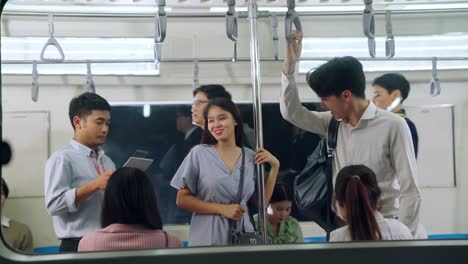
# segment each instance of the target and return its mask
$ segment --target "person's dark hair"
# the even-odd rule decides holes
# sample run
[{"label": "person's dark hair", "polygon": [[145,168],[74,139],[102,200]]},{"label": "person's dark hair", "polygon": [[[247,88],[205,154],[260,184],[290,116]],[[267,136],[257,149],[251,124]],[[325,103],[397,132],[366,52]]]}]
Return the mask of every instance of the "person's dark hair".
[{"label": "person's dark hair", "polygon": [[386,90],[389,94],[396,90],[400,90],[402,98],[402,102],[408,97],[410,90],[410,84],[406,78],[402,75],[397,73],[389,73],[378,77],[374,80],[372,86],[376,85],[380,86]]},{"label": "person's dark hair", "polygon": [[69,118],[72,125],[75,130],[75,127],[73,123],[73,117],[78,116],[81,118],[85,118],[90,115],[93,110],[98,110],[111,111],[111,108],[108,102],[102,97],[95,93],[85,92],[79,96],[74,98],[70,101],[69,108]]},{"label": "person's dark hair", "polygon": [[5,198],[8,198],[9,194],[9,190],[8,185],[7,185],[5,180],[2,178],[1,177],[2,192],[5,196]]},{"label": "person's dark hair", "polygon": [[183,105],[184,106],[178,106],[176,109],[176,114],[177,116],[192,117],[191,107]]},{"label": "person's dark hair", "polygon": [[224,98],[232,101],[232,97],[230,93],[226,90],[224,86],[216,84],[210,84],[208,85],[203,85],[193,90],[193,96],[196,96],[197,93],[201,92],[205,93],[208,99],[211,100],[215,98]]},{"label": "person's dark hair", "polygon": [[271,197],[269,202],[272,203],[286,201],[293,201],[293,195],[290,189],[286,184],[279,182],[278,181],[275,186]]},{"label": "person's dark hair", "polygon": [[103,228],[115,223],[124,224],[140,224],[152,229],[162,229],[162,223],[160,213],[158,208],[155,194],[153,190],[152,185],[145,173],[139,169],[128,167],[122,167],[115,171],[107,184],[104,195],[101,219],[101,224]]},{"label": "person's dark hair", "polygon": [[209,102],[203,113],[204,119],[206,120],[201,143],[203,144],[214,145],[218,142],[211,134],[208,128],[208,112],[211,107],[217,106],[228,112],[232,115],[234,119],[237,124],[235,127],[235,142],[238,147],[243,147],[243,128],[241,115],[239,110],[235,103],[230,100],[223,98],[215,98]]},{"label": "person's dark hair", "polygon": [[363,165],[353,165],[342,168],[337,176],[335,186],[335,196],[340,205],[345,207],[346,211],[346,220],[351,234],[352,240],[382,240],[382,235],[374,214],[374,211],[379,209],[379,198],[381,194],[381,190],[378,186],[375,173],[369,168]]},{"label": "person's dark hair", "polygon": [[350,56],[345,57],[334,58],[331,60],[315,69],[312,69],[307,73],[306,80],[308,84],[319,97],[336,96],[340,96],[344,90],[349,90],[355,97],[365,98],[365,91],[366,81],[362,65],[358,60]]}]

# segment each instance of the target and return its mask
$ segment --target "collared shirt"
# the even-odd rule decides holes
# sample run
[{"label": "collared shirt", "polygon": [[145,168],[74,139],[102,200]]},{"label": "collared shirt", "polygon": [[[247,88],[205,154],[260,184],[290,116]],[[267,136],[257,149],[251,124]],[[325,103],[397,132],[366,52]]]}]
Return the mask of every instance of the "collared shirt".
[{"label": "collared shirt", "polygon": [[115,169],[115,165],[109,157],[105,155],[103,150],[99,149],[97,154],[91,149],[81,144],[74,140],[71,140],[70,144],[51,155],[46,164],[45,177],[45,201],[48,212],[53,218],[53,222],[56,235],[59,239],[68,238],[76,238],[84,236],[86,234],[100,229],[100,218],[103,195],[103,191],[99,190],[77,206],[75,203],[77,188],[82,186],[95,179],[106,170]]},{"label": "collared shirt", "polygon": [[[387,218],[398,217],[401,222],[408,226],[414,235],[418,226],[421,201],[420,191],[417,184],[417,166],[410,131],[404,119],[394,114],[378,108],[371,101],[355,128],[349,123],[342,122],[339,128],[337,142],[333,160],[333,183],[337,174],[345,166],[362,164],[373,170],[376,175],[379,186],[382,192],[381,199],[382,206],[381,213]],[[280,103],[280,108],[283,118],[299,128],[323,136],[327,135],[328,126],[332,117],[331,112],[320,112],[310,111],[301,105],[295,81],[293,74],[288,76],[282,74],[282,89]]]},{"label": "collared shirt", "polygon": [[[384,218],[383,215],[378,212],[374,213],[377,224],[378,225],[382,236],[382,240],[409,240],[414,239],[408,227],[403,224],[396,219],[392,219]],[[352,241],[352,237],[348,226],[344,226],[330,233],[330,242],[337,241]]]},{"label": "collared shirt", "polygon": [[10,227],[10,220],[9,218],[5,216],[1,216],[1,225],[4,227],[8,227],[6,228]]},{"label": "collared shirt", "polygon": [[198,127],[196,126],[194,126],[185,133],[184,140],[187,140],[191,135]]},{"label": "collared shirt", "polygon": [[28,226],[24,224],[11,219],[5,216],[1,216],[1,224],[2,226],[1,230],[4,238],[10,246],[22,252],[29,254],[34,254],[32,234]]}]

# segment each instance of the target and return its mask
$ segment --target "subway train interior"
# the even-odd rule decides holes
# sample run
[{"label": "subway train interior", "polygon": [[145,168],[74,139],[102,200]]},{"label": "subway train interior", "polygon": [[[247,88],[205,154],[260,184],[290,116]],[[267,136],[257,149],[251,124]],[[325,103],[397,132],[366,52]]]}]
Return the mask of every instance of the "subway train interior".
[{"label": "subway train interior", "polygon": [[[179,263],[193,261],[236,263],[241,261],[281,263],[306,261],[368,263],[466,263],[468,256],[468,61],[468,1],[453,0],[15,0],[2,0],[1,21],[1,89],[2,189],[0,263],[40,262],[63,263]],[[375,204],[366,197],[362,206],[371,213],[351,220],[354,208],[361,208],[360,198],[349,205],[338,196],[338,184],[327,178],[326,212],[333,214],[323,227],[304,206],[299,179],[312,170],[307,171],[313,155],[331,128],[321,122],[325,116],[340,120],[335,153],[329,159],[334,177],[344,166],[357,165],[373,168],[382,195]],[[106,204],[116,174],[134,167],[146,176],[142,187],[153,195],[131,210],[148,210],[155,201],[156,209],[151,211],[160,226],[134,231],[141,216],[116,217],[112,227],[129,228],[123,236],[96,238],[110,227],[103,220],[121,209]],[[238,193],[239,178],[229,185],[218,180],[214,163],[224,161],[226,175],[233,176],[241,160],[220,150],[232,143],[233,152],[240,144],[247,148],[240,171],[251,188],[239,218],[227,212],[230,207],[216,197]],[[248,222],[257,232],[248,232],[250,244],[234,242],[231,228],[236,221]],[[203,87],[225,88],[240,113],[228,109],[229,100],[214,100]],[[129,178],[117,200],[123,201],[122,210],[128,209],[124,195],[137,200],[143,189],[131,194],[135,177]],[[396,238],[380,224],[390,222],[408,231],[411,237]],[[384,75],[406,79],[410,88],[405,91],[399,83],[387,90]],[[359,75],[352,69],[359,64],[363,94],[356,94],[352,79]],[[355,220],[366,230],[372,225],[368,238],[356,235]],[[106,131],[92,130],[91,117],[97,113],[105,113],[96,123]],[[391,105],[382,107],[379,100],[385,93],[392,98]],[[338,230],[345,230],[351,239],[336,239]],[[357,178],[361,187],[368,183],[355,172],[349,181]],[[266,157],[262,165],[254,165],[255,154]],[[276,200],[280,182],[287,197]],[[334,218],[336,230],[327,234],[330,218]],[[372,198],[371,189],[355,192]],[[78,250],[65,251],[67,245],[79,244]],[[85,188],[105,178],[98,186],[91,191]],[[318,91],[315,87],[322,85],[333,92]],[[229,243],[216,243],[218,238],[228,238]],[[132,247],[105,247],[115,243]],[[152,234],[165,237],[153,242]],[[272,206],[282,201],[286,208]],[[287,215],[275,216],[280,209]],[[352,195],[347,187],[346,200]],[[228,160],[234,160],[231,171]],[[238,200],[228,204],[238,206]]]}]

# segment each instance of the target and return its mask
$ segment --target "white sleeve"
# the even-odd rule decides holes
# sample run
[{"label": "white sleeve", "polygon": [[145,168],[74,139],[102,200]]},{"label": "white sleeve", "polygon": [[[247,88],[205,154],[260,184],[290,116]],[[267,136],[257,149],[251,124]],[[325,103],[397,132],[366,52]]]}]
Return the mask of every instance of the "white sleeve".
[{"label": "white sleeve", "polygon": [[414,236],[418,227],[421,201],[421,195],[418,187],[417,174],[417,167],[410,130],[403,118],[399,118],[391,128],[391,152],[390,156],[400,187],[400,199],[399,220],[409,228]]},{"label": "white sleeve", "polygon": [[301,105],[296,84],[295,79],[293,74],[287,76],[282,73],[282,78],[281,82],[282,86],[280,100],[280,110],[283,118],[292,124],[304,130],[321,135],[326,135],[327,133],[328,126],[332,117],[331,112],[322,112],[310,111],[305,107]]}]

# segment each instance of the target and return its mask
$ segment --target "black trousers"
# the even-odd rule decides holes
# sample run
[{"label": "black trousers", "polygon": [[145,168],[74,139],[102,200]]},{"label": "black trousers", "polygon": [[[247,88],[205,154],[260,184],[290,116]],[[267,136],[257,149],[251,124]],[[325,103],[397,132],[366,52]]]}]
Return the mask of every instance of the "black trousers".
[{"label": "black trousers", "polygon": [[79,242],[81,238],[65,238],[67,239],[62,239],[61,242],[59,249],[60,254],[61,253],[65,253],[76,252],[78,251],[78,248]]}]

